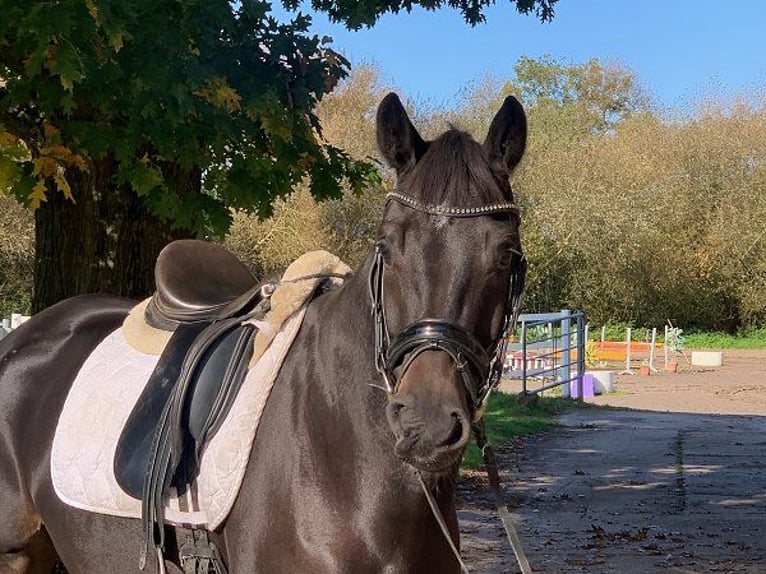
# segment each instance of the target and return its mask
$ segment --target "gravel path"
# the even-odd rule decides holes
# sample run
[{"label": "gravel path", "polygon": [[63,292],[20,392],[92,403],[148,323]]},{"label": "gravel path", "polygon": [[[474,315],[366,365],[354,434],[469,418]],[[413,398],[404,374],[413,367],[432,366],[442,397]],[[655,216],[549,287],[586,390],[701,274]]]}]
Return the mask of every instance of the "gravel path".
[{"label": "gravel path", "polygon": [[[509,499],[516,504],[520,532],[535,572],[637,573],[664,572],[672,573],[725,572],[766,573],[766,415],[766,388],[766,352],[727,353],[726,365],[720,369],[649,377],[629,376],[618,378],[616,394],[598,398],[593,402],[617,404],[621,409],[586,408],[564,414],[552,430],[499,449],[499,458]],[[462,544],[472,573],[518,572],[491,502],[491,494],[480,472],[463,476],[460,483]]]}]

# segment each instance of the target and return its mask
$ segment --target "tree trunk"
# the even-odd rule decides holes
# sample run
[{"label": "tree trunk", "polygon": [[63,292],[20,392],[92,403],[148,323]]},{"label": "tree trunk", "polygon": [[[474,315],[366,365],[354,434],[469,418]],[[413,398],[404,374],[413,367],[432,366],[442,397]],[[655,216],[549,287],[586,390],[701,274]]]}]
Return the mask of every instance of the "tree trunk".
[{"label": "tree trunk", "polygon": [[[108,159],[93,162],[89,173],[71,172],[67,174],[75,201],[67,200],[60,192],[52,192],[35,214],[36,247],[34,289],[32,312],[36,313],[68,297],[86,293],[106,293],[141,299],[150,295],[154,289],[153,267],[159,251],[172,240],[193,236],[188,230],[175,230],[152,215],[132,189],[114,184],[115,163]],[[189,188],[188,172],[182,186]]]}]

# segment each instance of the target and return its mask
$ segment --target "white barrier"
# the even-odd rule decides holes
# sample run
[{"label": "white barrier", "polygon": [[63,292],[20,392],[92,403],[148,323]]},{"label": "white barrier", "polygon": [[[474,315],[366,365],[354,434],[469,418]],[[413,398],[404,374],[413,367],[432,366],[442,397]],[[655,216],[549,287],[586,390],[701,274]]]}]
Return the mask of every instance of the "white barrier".
[{"label": "white barrier", "polygon": [[30,317],[25,315],[13,313],[9,318],[3,318],[0,322],[0,340],[6,336],[13,330],[17,328],[22,324],[27,321]]},{"label": "white barrier", "polygon": [[723,365],[723,353],[718,351],[692,351],[691,356],[691,365],[696,366],[719,367]]}]

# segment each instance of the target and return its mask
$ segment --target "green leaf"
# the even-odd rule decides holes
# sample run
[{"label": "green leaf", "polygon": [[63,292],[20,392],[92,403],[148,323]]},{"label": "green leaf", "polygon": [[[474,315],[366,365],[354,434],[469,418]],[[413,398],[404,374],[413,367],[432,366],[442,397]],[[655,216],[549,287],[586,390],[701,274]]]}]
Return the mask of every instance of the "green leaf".
[{"label": "green leaf", "polygon": [[145,196],[158,188],[164,187],[164,179],[159,169],[148,165],[143,161],[137,161],[128,172],[128,182],[139,196]]}]

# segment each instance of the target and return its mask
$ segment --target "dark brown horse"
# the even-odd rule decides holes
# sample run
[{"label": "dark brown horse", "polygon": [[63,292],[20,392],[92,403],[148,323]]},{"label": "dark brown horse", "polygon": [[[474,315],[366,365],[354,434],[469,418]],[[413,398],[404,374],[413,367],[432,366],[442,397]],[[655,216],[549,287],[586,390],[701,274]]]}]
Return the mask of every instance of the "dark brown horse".
[{"label": "dark brown horse", "polygon": [[[240,495],[224,526],[213,535],[231,572],[457,572],[460,566],[427,503],[417,473],[434,494],[455,544],[458,540],[454,483],[482,388],[487,362],[507,322],[511,278],[520,253],[519,223],[508,179],[524,152],[527,120],[518,101],[508,97],[496,116],[483,146],[454,128],[432,141],[421,139],[396,96],[391,93],[380,105],[376,122],[381,153],[398,174],[397,194],[387,203],[375,248],[357,273],[341,287],[314,299],[265,409]],[[107,296],[84,296],[65,301],[35,316],[0,344],[0,573],[49,573],[58,556],[71,574],[134,573],[144,538],[140,521],[87,513],[67,506],[58,499],[51,485],[50,452],[57,418],[74,377],[92,349],[122,322],[134,302]],[[441,330],[445,345],[428,333]],[[175,549],[165,549],[170,563]],[[151,559],[146,571],[157,571]]]}]

